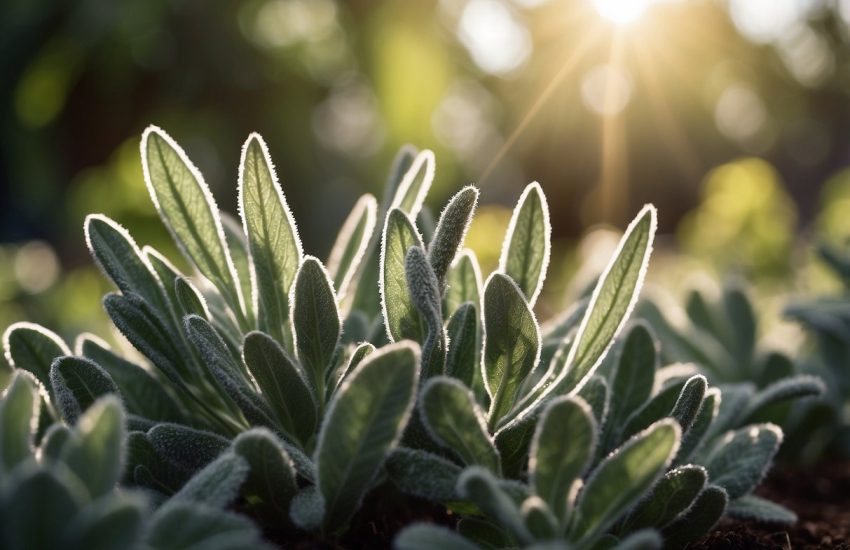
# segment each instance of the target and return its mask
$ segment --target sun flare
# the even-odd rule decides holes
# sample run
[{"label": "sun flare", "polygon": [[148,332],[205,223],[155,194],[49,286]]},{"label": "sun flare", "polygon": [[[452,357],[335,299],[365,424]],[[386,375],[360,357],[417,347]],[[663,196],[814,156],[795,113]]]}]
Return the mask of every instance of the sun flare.
[{"label": "sun flare", "polygon": [[625,25],[633,22],[640,18],[648,6],[650,0],[591,0],[592,4],[596,10],[601,16],[618,25]]}]

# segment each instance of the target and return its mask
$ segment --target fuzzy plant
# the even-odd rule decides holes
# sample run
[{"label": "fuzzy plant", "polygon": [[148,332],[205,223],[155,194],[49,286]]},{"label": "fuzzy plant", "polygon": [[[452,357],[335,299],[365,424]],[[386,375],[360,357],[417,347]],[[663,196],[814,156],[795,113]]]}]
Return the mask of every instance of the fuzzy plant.
[{"label": "fuzzy plant", "polygon": [[36,447],[36,432],[39,401],[39,382],[23,369],[15,372],[0,399],[0,547],[11,550],[48,550],[59,548],[133,549],[226,548],[245,547],[266,548],[256,527],[246,518],[224,511],[224,506],[234,499],[249,470],[247,462],[233,453],[223,456],[199,472],[179,491],[155,509],[145,493],[116,488],[126,465],[126,424],[124,407],[115,395],[98,398],[71,424],[53,423]]}]

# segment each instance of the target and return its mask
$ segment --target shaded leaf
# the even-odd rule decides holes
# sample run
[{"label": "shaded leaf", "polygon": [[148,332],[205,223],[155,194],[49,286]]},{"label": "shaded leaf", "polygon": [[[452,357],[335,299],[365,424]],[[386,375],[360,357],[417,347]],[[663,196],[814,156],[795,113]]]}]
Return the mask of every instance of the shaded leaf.
[{"label": "shaded leaf", "polygon": [[64,446],[61,458],[70,469],[85,485],[94,499],[112,490],[123,472],[125,452],[125,412],[116,396],[106,396],[98,400],[80,417],[70,438]]},{"label": "shaded leaf", "polygon": [[370,194],[366,194],[360,197],[339,232],[330,254],[327,264],[328,271],[331,275],[338,298],[342,299],[354,277],[367,251],[368,246],[373,236],[377,218],[377,200]]},{"label": "shaded leaf", "polygon": [[762,481],[769,468],[782,440],[782,430],[773,424],[761,424],[749,426],[734,432],[730,432],[724,436],[711,453],[706,461],[706,466],[712,483],[725,489],[730,499],[735,499],[749,493]]},{"label": "shaded leaf", "polygon": [[412,298],[406,275],[405,263],[407,252],[412,246],[425,247],[414,225],[402,210],[394,209],[387,214],[382,236],[380,270],[380,282],[382,311],[388,338],[392,341],[407,339],[420,341],[422,337],[421,322]]},{"label": "shaded leaf", "polygon": [[436,502],[444,502],[457,499],[456,485],[462,469],[454,463],[435,454],[423,450],[404,447],[398,447],[389,454],[385,466],[388,476],[395,486],[405,493]]},{"label": "shaded leaf", "polygon": [[236,498],[243,483],[247,479],[250,467],[246,459],[234,453],[226,452],[207,465],[196,474],[172,497],[172,501],[187,501],[204,504],[213,508],[222,509],[230,504]]},{"label": "shaded leaf", "polygon": [[93,361],[81,357],[65,356],[57,359],[53,362],[50,373],[51,382],[56,398],[56,402],[64,417],[70,424],[74,424],[82,413],[92,405],[98,398],[110,394],[120,395],[116,384],[105,370]]},{"label": "shaded leaf", "polygon": [[544,193],[536,181],[526,187],[513,212],[502,247],[499,263],[499,271],[508,275],[516,282],[531,306],[533,306],[542,288],[549,262],[551,242],[551,230],[548,207]]},{"label": "shaded leaf", "polygon": [[0,399],[0,471],[10,472],[16,465],[33,455],[33,435],[32,431],[33,419],[37,413],[39,401],[35,382],[28,375],[18,371],[13,376],[9,385],[3,393]]},{"label": "shaded leaf", "polygon": [[477,203],[479,192],[474,186],[467,186],[453,196],[441,214],[437,227],[428,249],[428,259],[434,271],[438,283],[441,297],[446,285],[446,276],[463,242],[472,219]]},{"label": "shaded leaf", "polygon": [[393,546],[399,550],[477,550],[478,546],[445,527],[428,524],[415,524],[405,528],[395,539]]}]

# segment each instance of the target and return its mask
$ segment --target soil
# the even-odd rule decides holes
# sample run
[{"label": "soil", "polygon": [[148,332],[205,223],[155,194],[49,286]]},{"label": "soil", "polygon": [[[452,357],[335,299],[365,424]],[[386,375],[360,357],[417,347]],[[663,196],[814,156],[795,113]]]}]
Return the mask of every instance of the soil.
[{"label": "soil", "polygon": [[850,550],[850,462],[828,461],[808,470],[786,467],[778,467],[755,493],[779,503],[796,512],[800,520],[793,526],[780,526],[749,521],[723,520],[714,531],[689,547],[693,549],[736,549],[743,548],[756,550],[779,549],[788,550],[833,549]]}]

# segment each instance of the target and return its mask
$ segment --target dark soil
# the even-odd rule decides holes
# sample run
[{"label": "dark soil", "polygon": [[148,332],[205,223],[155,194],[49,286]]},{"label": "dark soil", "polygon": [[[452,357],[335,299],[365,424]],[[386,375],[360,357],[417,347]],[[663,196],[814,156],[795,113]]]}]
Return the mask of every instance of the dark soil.
[{"label": "dark soil", "polygon": [[694,549],[791,549],[795,550],[824,549],[835,549],[850,550],[850,462],[826,462],[807,470],[785,467],[776,469],[755,493],[775,501],[796,512],[800,520],[793,526],[781,526],[727,519],[722,521],[714,531],[690,547]]}]

